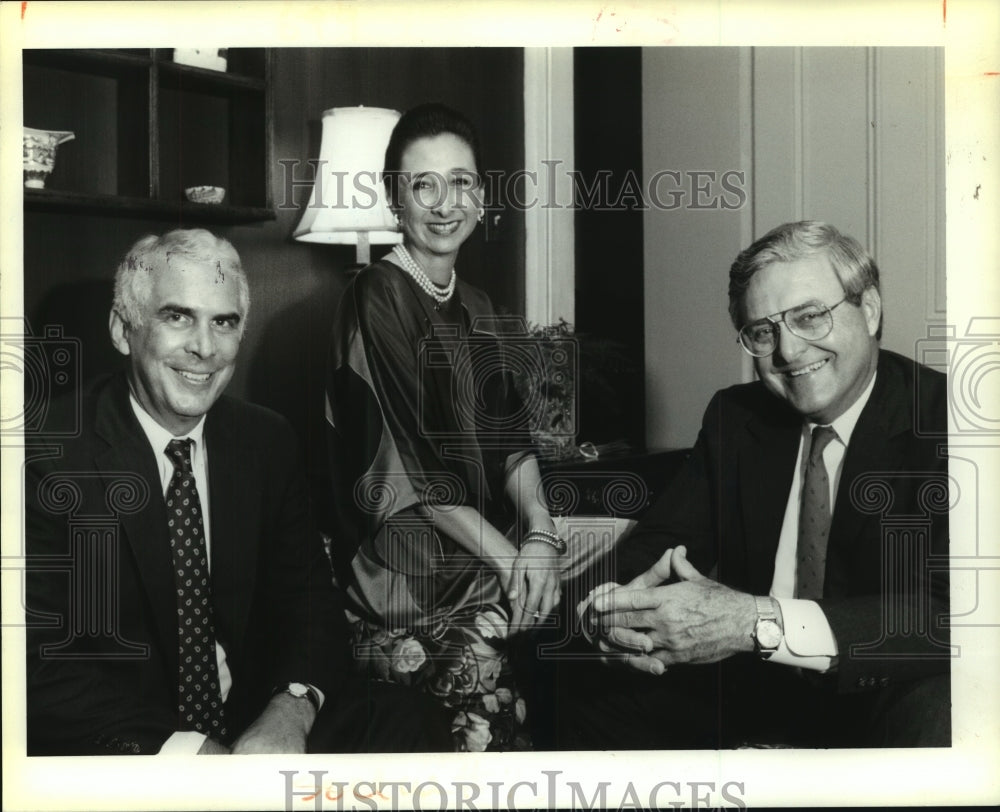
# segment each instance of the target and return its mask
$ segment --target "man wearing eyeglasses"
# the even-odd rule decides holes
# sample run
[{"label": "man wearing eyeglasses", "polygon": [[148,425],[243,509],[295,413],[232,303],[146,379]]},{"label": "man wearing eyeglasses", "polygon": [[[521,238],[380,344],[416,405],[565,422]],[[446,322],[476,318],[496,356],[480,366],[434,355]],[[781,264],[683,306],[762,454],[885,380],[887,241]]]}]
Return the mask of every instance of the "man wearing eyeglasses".
[{"label": "man wearing eyeglasses", "polygon": [[758,380],[716,393],[686,468],[622,546],[618,560],[622,583],[601,586],[579,606],[608,660],[622,660],[645,675],[620,683],[600,712],[633,722],[600,728],[601,747],[782,745],[807,746],[946,746],[950,744],[950,655],[948,639],[946,377],[880,347],[882,305],[877,264],[857,242],[828,225],[809,221],[780,225],[739,254],[730,271],[729,310],[741,347],[753,357]]}]

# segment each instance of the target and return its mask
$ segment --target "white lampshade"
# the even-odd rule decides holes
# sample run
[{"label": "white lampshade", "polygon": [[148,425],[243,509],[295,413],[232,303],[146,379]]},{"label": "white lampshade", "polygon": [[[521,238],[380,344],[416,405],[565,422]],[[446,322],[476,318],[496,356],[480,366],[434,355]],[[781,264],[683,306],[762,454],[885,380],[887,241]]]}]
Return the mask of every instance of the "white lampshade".
[{"label": "white lampshade", "polygon": [[357,262],[367,264],[370,260],[370,244],[395,244],[403,241],[388,205],[382,178],[384,155],[392,130],[401,114],[387,108],[363,107],[335,108],[324,111],[322,121],[322,139],[316,177],[308,205],[293,236],[296,240],[316,243],[357,245]]}]

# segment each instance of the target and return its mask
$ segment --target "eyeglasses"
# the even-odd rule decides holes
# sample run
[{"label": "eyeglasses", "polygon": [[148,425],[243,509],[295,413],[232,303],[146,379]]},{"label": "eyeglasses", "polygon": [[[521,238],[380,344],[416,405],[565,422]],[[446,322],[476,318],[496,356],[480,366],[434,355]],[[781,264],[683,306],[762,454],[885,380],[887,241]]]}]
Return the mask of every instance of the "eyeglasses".
[{"label": "eyeglasses", "polygon": [[783,323],[792,334],[806,340],[819,340],[829,335],[833,327],[833,310],[851,297],[845,297],[838,302],[829,306],[822,303],[808,303],[794,307],[743,326],[739,331],[738,342],[747,353],[756,358],[767,357],[773,353],[777,345],[780,330],[779,325]]},{"label": "eyeglasses", "polygon": [[434,171],[425,172],[414,175],[405,172],[401,181],[410,187],[413,198],[419,207],[429,210],[439,207],[454,193],[455,197],[454,205],[460,206],[464,204],[473,208],[479,205],[479,195],[481,184],[481,178],[475,171],[457,170],[444,175]]}]

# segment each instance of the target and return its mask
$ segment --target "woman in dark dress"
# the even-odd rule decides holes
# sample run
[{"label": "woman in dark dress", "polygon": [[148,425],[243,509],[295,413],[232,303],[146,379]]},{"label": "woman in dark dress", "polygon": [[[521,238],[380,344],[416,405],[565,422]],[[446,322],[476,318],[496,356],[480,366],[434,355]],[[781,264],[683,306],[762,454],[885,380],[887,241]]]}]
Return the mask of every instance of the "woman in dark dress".
[{"label": "woman in dark dress", "polygon": [[384,183],[405,239],[385,258],[361,270],[346,291],[334,322],[327,389],[327,412],[337,526],[331,550],[338,578],[349,596],[358,662],[373,678],[418,686],[439,698],[450,717],[457,750],[516,749],[530,745],[523,724],[527,710],[507,669],[506,639],[541,622],[558,605],[566,550],[541,495],[539,472],[523,408],[505,366],[504,339],[487,294],[456,277],[458,250],[483,218],[477,137],[463,115],[436,103],[409,110],[397,123],[386,152]]}]

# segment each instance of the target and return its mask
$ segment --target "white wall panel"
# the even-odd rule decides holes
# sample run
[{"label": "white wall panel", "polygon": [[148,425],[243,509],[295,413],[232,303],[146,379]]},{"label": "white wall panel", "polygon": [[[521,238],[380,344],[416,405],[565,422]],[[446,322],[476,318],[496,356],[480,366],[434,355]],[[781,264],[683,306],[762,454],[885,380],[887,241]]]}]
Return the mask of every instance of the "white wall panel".
[{"label": "white wall panel", "polygon": [[753,112],[753,159],[754,181],[752,188],[754,235],[761,235],[777,224],[801,219],[803,210],[803,125],[802,48],[753,48],[752,59],[753,80],[751,105]]},{"label": "white wall panel", "polygon": [[[652,447],[676,447],[693,445],[705,406],[714,390],[741,377],[742,360],[727,313],[728,269],[743,239],[743,211],[692,207],[706,201],[694,197],[688,187],[681,205],[672,210],[652,207],[645,213],[644,228],[647,442]],[[647,182],[660,171],[680,172],[682,192],[694,172],[723,172],[745,168],[742,157],[740,80],[741,48],[646,48],[643,53],[643,174]],[[662,197],[669,203],[666,184],[662,185]]]},{"label": "white wall panel", "polygon": [[[801,180],[803,188],[803,217],[827,221],[866,244],[868,240],[868,157],[869,143],[868,90],[865,48],[812,48],[802,50],[802,97],[803,164]],[[766,121],[757,118],[758,127],[765,128]]]},{"label": "white wall panel", "polygon": [[882,274],[885,305],[884,346],[912,356],[916,339],[926,336],[926,323],[944,319],[944,225],[942,56],[940,51],[915,48],[897,48],[879,52],[877,62],[878,123],[876,145],[879,168],[876,191],[877,257]]}]

